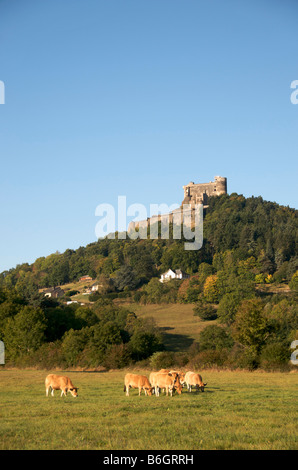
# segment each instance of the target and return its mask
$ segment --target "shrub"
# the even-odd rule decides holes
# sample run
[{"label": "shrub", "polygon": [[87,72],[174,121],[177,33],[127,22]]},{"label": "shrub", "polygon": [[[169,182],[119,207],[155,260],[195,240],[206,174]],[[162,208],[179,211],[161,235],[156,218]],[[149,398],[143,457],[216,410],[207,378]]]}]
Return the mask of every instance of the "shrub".
[{"label": "shrub", "polygon": [[290,289],[297,292],[298,290],[298,271],[296,271],[293,275],[289,284]]},{"label": "shrub", "polygon": [[89,301],[91,302],[95,302],[99,300],[102,297],[101,294],[97,291],[93,293],[88,296]]},{"label": "shrub", "polygon": [[163,352],[157,351],[159,352],[156,352],[149,358],[150,366],[151,367],[158,370],[163,368],[166,369],[170,368],[175,365],[174,364],[174,354],[173,352],[165,351],[161,351]]},{"label": "shrub", "polygon": [[188,365],[191,369],[199,370],[205,368],[219,367],[223,367],[227,361],[229,353],[227,349],[222,349],[221,351],[212,349],[208,349],[200,352],[192,358]]},{"label": "shrub", "polygon": [[65,294],[66,296],[70,297],[75,295],[79,293],[79,291],[77,290],[68,290],[70,291],[66,291]]},{"label": "shrub", "polygon": [[246,348],[238,343],[235,343],[231,350],[229,351],[229,355],[227,359],[226,365],[230,368],[234,369],[237,368],[253,370],[258,366],[258,359],[256,355],[251,352],[249,348]]},{"label": "shrub", "polygon": [[205,350],[217,350],[219,351],[223,349],[229,349],[233,346],[234,342],[227,330],[223,328],[216,325],[210,325],[205,328],[199,335],[199,341],[200,351]]},{"label": "shrub", "polygon": [[194,308],[193,311],[195,316],[199,316],[201,320],[206,321],[208,321],[213,320],[217,318],[217,312],[215,308],[210,304],[205,304],[201,302],[198,302]]},{"label": "shrub", "polygon": [[266,370],[279,369],[283,369],[289,367],[290,351],[288,342],[273,342],[275,343],[268,344],[263,347],[261,351],[260,358],[260,367]]},{"label": "shrub", "polygon": [[131,362],[131,355],[129,349],[126,344],[115,344],[108,346],[106,351],[103,362],[104,367],[111,369],[117,369],[125,367]]},{"label": "shrub", "polygon": [[135,303],[136,301],[137,303],[140,302],[141,299],[143,294],[142,293],[141,291],[137,291],[137,293],[136,291],[133,298]]},{"label": "shrub", "polygon": [[258,273],[260,274],[256,274],[255,277],[255,283],[257,284],[261,284],[265,282],[265,275],[262,273]]},{"label": "shrub", "polygon": [[129,343],[131,354],[133,359],[138,361],[146,358],[152,355],[155,351],[160,351],[164,348],[162,343],[157,335],[153,333],[145,332],[139,330],[134,332]]},{"label": "shrub", "polygon": [[61,346],[61,341],[57,341],[55,342],[51,342],[43,344],[34,354],[31,360],[31,365],[41,369],[50,369],[55,367],[62,368],[66,366],[66,362],[64,361]]}]

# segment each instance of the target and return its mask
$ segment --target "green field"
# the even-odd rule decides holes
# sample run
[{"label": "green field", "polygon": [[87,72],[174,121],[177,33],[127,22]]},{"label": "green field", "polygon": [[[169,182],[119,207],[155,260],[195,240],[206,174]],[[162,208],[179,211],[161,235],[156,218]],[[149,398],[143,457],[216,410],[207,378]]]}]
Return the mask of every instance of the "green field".
[{"label": "green field", "polygon": [[[122,388],[125,371],[91,372],[67,371],[68,375],[79,389],[79,398],[74,398],[70,395],[62,398],[57,390],[54,397],[45,395],[44,379],[49,371],[15,370],[1,369],[0,374],[0,449],[34,449],[52,449],[155,450],[244,449],[282,450],[297,449],[297,424],[298,408],[297,399],[298,373],[235,372],[206,370],[202,372],[203,379],[208,383],[204,393],[188,393],[185,388],[181,394],[172,397],[140,396],[134,389],[127,398]],[[149,371],[134,371],[144,373],[149,375]]]},{"label": "green field", "polygon": [[194,304],[153,304],[141,305],[134,303],[121,303],[130,310],[136,313],[137,317],[144,318],[152,317],[155,321],[157,326],[160,328],[163,335],[163,341],[167,350],[178,351],[184,351],[188,349],[191,344],[199,339],[199,333],[207,326],[211,324],[215,324],[215,321],[202,321],[198,316],[194,316],[193,312]]}]

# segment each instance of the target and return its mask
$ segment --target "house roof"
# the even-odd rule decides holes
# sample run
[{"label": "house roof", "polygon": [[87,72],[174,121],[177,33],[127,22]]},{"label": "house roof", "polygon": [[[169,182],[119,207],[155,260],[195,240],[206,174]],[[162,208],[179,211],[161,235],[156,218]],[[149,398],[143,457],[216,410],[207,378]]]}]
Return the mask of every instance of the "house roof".
[{"label": "house roof", "polygon": [[171,269],[169,269],[169,270],[161,274],[162,276],[167,274],[171,272],[171,273],[175,274],[175,272]]},{"label": "house roof", "polygon": [[164,273],[161,274],[161,276],[164,276],[168,274],[169,273],[177,274],[178,275],[182,274],[183,275],[188,275],[185,272],[180,269],[176,269],[174,272],[172,269],[170,269]]},{"label": "house roof", "polygon": [[178,274],[187,275],[187,273],[179,269],[174,271]]}]

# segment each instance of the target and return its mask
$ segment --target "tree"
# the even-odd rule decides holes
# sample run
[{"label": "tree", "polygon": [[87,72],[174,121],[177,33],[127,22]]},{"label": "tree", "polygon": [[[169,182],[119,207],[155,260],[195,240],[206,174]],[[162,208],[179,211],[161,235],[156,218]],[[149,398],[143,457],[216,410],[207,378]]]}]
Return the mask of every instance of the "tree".
[{"label": "tree", "polygon": [[230,326],[234,321],[238,306],[241,302],[242,298],[237,292],[232,292],[230,293],[226,293],[221,299],[219,303],[217,312],[218,318],[220,323],[224,323]]},{"label": "tree", "polygon": [[4,330],[4,341],[6,345],[7,353],[7,357],[13,360],[26,354],[31,353],[38,349],[43,343],[45,339],[46,320],[43,311],[39,308],[36,309],[30,306],[25,306],[12,318],[8,318]]},{"label": "tree", "polygon": [[194,316],[198,316],[204,321],[208,321],[213,320],[217,318],[217,313],[215,308],[210,304],[202,303],[204,302],[200,301],[198,302],[197,302],[193,310],[194,312]]},{"label": "tree", "polygon": [[114,279],[114,283],[118,291],[128,290],[132,290],[133,289],[137,286],[138,282],[135,275],[134,270],[128,265],[124,265],[118,270],[116,275]]},{"label": "tree", "polygon": [[217,275],[211,275],[206,278],[206,280],[204,284],[204,296],[207,302],[217,302],[218,300],[218,289],[217,285],[218,277]]},{"label": "tree", "polygon": [[20,309],[20,305],[19,305],[14,302],[8,300],[6,301],[1,303],[0,306],[0,338],[3,336],[6,322],[9,318],[13,318],[18,312]]},{"label": "tree", "polygon": [[234,324],[232,326],[232,333],[235,340],[247,347],[252,356],[256,359],[269,333],[267,321],[263,312],[263,302],[259,299],[249,299],[242,302],[237,311]]},{"label": "tree", "polygon": [[280,342],[275,342],[267,344],[262,348],[260,355],[260,366],[265,369],[273,369],[280,368],[286,366],[289,362],[290,354],[289,343],[282,341],[278,341]]},{"label": "tree", "polygon": [[290,289],[294,291],[298,291],[298,271],[296,271],[293,275],[289,284]]},{"label": "tree", "polygon": [[199,338],[199,345],[200,351],[205,350],[217,350],[219,351],[223,349],[230,349],[234,343],[232,338],[228,332],[223,328],[216,325],[210,325],[205,328],[201,332]]},{"label": "tree", "polygon": [[132,336],[129,345],[131,352],[132,358],[139,361],[146,358],[150,356],[157,351],[163,350],[164,348],[158,337],[153,333],[149,333],[138,330]]},{"label": "tree", "polygon": [[163,284],[160,282],[158,278],[152,278],[149,282],[144,288],[144,292],[147,294],[147,298],[149,302],[155,303],[159,303],[162,299],[164,288]]}]

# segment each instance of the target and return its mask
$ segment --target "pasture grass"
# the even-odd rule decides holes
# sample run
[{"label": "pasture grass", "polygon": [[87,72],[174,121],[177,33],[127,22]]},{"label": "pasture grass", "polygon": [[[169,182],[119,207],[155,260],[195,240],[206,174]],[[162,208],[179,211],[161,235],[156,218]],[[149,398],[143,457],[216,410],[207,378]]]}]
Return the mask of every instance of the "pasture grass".
[{"label": "pasture grass", "polygon": [[[0,374],[0,450],[158,450],[291,450],[297,450],[297,396],[298,374],[236,371],[221,371],[207,370],[202,372],[203,379],[208,383],[204,393],[198,392],[190,393],[183,389],[182,395],[167,396],[138,396],[138,390],[131,390],[128,398],[123,391],[125,370],[105,372],[70,371],[65,372],[79,389],[79,397],[60,397],[60,392],[56,391],[54,397],[45,395],[44,379],[48,372],[44,371],[1,369]],[[149,371],[131,371],[149,376]]]},{"label": "pasture grass", "polygon": [[134,303],[126,303],[125,306],[132,311],[140,318],[145,318],[150,317],[154,318],[156,325],[160,328],[163,335],[163,341],[167,350],[176,351],[186,351],[194,341],[198,341],[200,332],[207,326],[213,324],[217,324],[213,321],[202,321],[198,316],[194,316],[193,312],[194,304],[152,304],[142,305]]}]

